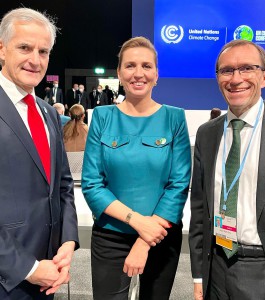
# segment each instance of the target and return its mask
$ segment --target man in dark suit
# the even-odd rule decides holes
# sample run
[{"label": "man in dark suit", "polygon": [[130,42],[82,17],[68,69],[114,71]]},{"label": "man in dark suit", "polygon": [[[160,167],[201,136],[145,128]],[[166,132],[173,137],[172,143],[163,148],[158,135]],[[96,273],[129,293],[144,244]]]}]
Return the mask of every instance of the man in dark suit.
[{"label": "man in dark suit", "polygon": [[[235,40],[225,45],[221,50],[216,63],[216,74],[219,87],[229,107],[226,115],[219,117],[204,124],[198,129],[195,146],[191,201],[190,246],[192,274],[194,279],[194,296],[196,300],[202,299],[221,300],[229,299],[233,300],[240,299],[265,299],[265,257],[264,253],[265,239],[265,126],[264,105],[261,95],[261,90],[265,85],[265,54],[263,49],[254,43],[243,40]],[[222,225],[219,229],[214,221],[218,218],[222,218]]]},{"label": "man in dark suit", "polygon": [[50,90],[49,100],[49,104],[52,105],[56,103],[62,103],[62,104],[64,103],[63,98],[63,93],[61,88],[59,88],[58,81],[53,81],[53,86]]},{"label": "man in dark suit", "polygon": [[65,102],[65,109],[68,111],[73,105],[78,103],[79,99],[78,94],[79,94],[78,89],[78,84],[75,83],[71,89],[67,90]]},{"label": "man in dark suit", "polygon": [[108,85],[106,85],[104,90],[102,91],[105,93],[106,93],[108,99],[108,103],[109,105],[113,104],[114,95],[112,91],[113,90],[110,90]]},{"label": "man in dark suit", "polygon": [[53,293],[64,283],[68,283],[70,265],[74,250],[78,247],[77,219],[74,201],[73,184],[63,143],[59,116],[54,108],[35,95],[34,89],[44,77],[48,66],[49,57],[56,35],[56,28],[52,21],[39,12],[25,8],[20,8],[11,11],[5,15],[0,24],[0,59],[2,67],[0,74],[0,98],[1,102],[0,117],[0,154],[3,159],[0,160],[0,176],[1,180],[0,201],[0,300],[30,300],[53,299]]},{"label": "man in dark suit", "polygon": [[108,98],[106,94],[106,93],[103,92],[102,87],[101,85],[98,85],[97,91],[97,95],[95,100],[96,100],[94,104],[94,107],[98,106],[107,105],[108,105]]},{"label": "man in dark suit", "polygon": [[88,94],[84,89],[84,85],[80,84],[79,87],[79,93],[78,95],[79,99],[78,103],[81,104],[84,108],[86,112],[88,110],[86,109],[91,109],[91,102]]},{"label": "man in dark suit", "polygon": [[88,109],[90,109],[92,108],[90,99],[89,95],[84,89],[84,85],[80,84],[79,87],[79,93],[78,95],[79,99],[78,103],[82,105],[83,106],[85,111],[85,115],[84,122],[87,123],[87,117]]},{"label": "man in dark suit", "polygon": [[92,107],[93,109],[96,102],[98,92],[97,91],[96,87],[93,87],[91,92],[89,93],[89,97],[91,105],[91,109]]}]

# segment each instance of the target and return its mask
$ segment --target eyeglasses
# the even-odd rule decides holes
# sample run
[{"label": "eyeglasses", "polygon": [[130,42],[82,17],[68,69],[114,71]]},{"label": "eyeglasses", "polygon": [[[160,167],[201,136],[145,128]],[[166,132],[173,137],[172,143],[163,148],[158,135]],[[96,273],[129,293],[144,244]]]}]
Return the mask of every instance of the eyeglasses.
[{"label": "eyeglasses", "polygon": [[265,68],[262,67],[258,65],[245,65],[238,68],[226,67],[225,67],[215,71],[218,76],[224,76],[229,77],[233,76],[235,71],[238,70],[239,74],[243,77],[247,77],[248,76],[252,73],[259,69],[263,71],[265,71]]}]

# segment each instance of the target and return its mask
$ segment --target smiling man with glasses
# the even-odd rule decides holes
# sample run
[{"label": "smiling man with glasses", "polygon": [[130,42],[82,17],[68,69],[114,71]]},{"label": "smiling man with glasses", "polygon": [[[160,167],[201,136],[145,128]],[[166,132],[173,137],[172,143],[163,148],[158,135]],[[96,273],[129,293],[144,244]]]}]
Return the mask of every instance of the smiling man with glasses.
[{"label": "smiling man with glasses", "polygon": [[[195,147],[193,176],[191,198],[190,248],[192,273],[194,280],[194,299],[228,300],[245,299],[265,299],[265,256],[264,252],[265,240],[265,203],[264,199],[265,187],[265,128],[264,105],[260,90],[265,86],[265,54],[264,49],[253,43],[243,40],[235,40],[225,45],[219,53],[216,64],[216,74],[218,85],[228,105],[228,110],[227,114],[206,123],[198,129]],[[218,228],[213,221],[218,218],[222,220],[222,227]]]}]

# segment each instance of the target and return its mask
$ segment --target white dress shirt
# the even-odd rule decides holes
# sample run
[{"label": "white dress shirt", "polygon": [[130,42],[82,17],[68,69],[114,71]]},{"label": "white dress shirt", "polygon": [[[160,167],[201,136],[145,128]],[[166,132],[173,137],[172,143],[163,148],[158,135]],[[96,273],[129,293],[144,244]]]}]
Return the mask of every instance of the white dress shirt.
[{"label": "white dress shirt", "polygon": [[[262,101],[262,109],[258,123],[247,155],[245,164],[239,179],[239,184],[237,208],[237,234],[238,242],[249,245],[262,245],[257,230],[256,207],[256,193],[257,189],[258,167],[260,151],[261,132],[264,107],[262,99],[261,99],[248,110],[238,118],[244,120],[246,124],[240,133],[241,139],[240,162],[241,162],[248,146],[260,106],[260,101]],[[219,214],[221,190],[222,186],[222,161],[224,141],[224,136],[222,138],[219,149],[216,163],[215,178],[214,201],[214,213]],[[233,135],[230,121],[237,118],[228,108],[227,118],[229,125],[227,129],[226,140],[226,159],[232,144]]]}]

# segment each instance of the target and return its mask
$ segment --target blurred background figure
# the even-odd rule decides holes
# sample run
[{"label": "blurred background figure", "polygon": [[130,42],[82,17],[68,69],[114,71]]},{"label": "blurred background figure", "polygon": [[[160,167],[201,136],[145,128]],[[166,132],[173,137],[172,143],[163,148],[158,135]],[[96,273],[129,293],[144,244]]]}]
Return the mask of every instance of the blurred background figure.
[{"label": "blurred background figure", "polygon": [[61,122],[63,127],[68,121],[70,121],[71,118],[68,116],[63,115],[65,114],[65,108],[63,104],[61,103],[55,103],[53,106],[57,111],[60,116]]},{"label": "blurred background figure", "polygon": [[88,94],[85,90],[84,85],[80,84],[78,88],[79,92],[78,97],[78,103],[82,105],[84,108],[86,112],[88,110],[86,109],[91,109],[91,102]]},{"label": "blurred background figure", "polygon": [[96,104],[97,91],[96,87],[93,87],[91,92],[89,93],[89,97],[91,104],[91,108],[94,108],[95,102]]},{"label": "blurred background figure", "polygon": [[91,103],[89,96],[89,95],[85,90],[84,85],[80,84],[78,88],[79,91],[78,98],[79,99],[78,102],[80,104],[84,107],[85,112],[84,123],[88,124],[87,123],[87,111],[92,108]]},{"label": "blurred background figure", "polygon": [[108,99],[107,94],[103,92],[102,87],[101,85],[98,85],[97,90],[96,102],[94,103],[94,107],[99,106],[108,105]]},{"label": "blurred background figure", "polygon": [[213,108],[210,113],[210,120],[214,119],[220,116],[221,114],[221,110],[218,108]]},{"label": "blurred background figure", "polygon": [[112,91],[113,90],[110,90],[108,85],[106,85],[104,90],[102,91],[105,93],[106,93],[108,99],[108,103],[109,105],[113,104],[113,101],[114,95]]},{"label": "blurred background figure", "polygon": [[78,85],[79,84],[75,83],[72,88],[67,90],[66,94],[65,105],[65,109],[68,111],[73,105],[78,103]]},{"label": "blurred background figure", "polygon": [[49,100],[49,104],[52,105],[55,103],[63,103],[63,94],[62,89],[58,87],[58,81],[53,81],[53,88],[50,89]]},{"label": "blurred background figure", "polygon": [[68,152],[73,152],[84,151],[88,130],[88,126],[84,123],[85,111],[83,106],[79,104],[76,104],[71,107],[69,111],[70,117],[71,120],[65,125],[63,129],[63,133],[65,149]]},{"label": "blurred background figure", "polygon": [[44,91],[45,91],[44,101],[48,103],[49,101],[50,87],[47,86]]}]

